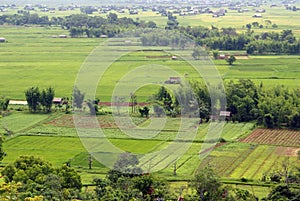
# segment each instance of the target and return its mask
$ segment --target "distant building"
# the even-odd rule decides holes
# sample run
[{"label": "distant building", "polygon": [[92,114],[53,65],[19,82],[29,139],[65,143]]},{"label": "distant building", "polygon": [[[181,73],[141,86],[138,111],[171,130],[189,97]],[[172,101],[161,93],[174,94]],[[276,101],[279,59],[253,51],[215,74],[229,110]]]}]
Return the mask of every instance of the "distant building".
[{"label": "distant building", "polygon": [[165,84],[180,84],[181,82],[181,78],[179,77],[170,77],[169,80],[165,81]]},{"label": "distant building", "polygon": [[255,11],[258,13],[265,13],[267,11],[264,9],[259,9]]},{"label": "distant building", "polygon": [[172,56],[171,59],[173,60],[177,60],[177,57],[176,56]]},{"label": "distant building", "polygon": [[62,38],[67,38],[67,35],[60,35],[57,37]]},{"label": "distant building", "polygon": [[262,15],[260,14],[255,14],[251,17],[256,18],[262,18]]},{"label": "distant building", "polygon": [[9,103],[9,105],[27,105],[28,104],[27,101],[22,101],[14,100],[10,100]]},{"label": "distant building", "polygon": [[220,111],[220,116],[226,117],[230,117],[231,113],[232,112],[226,111]]},{"label": "distant building", "polygon": [[226,55],[224,54],[220,54],[218,58],[221,59],[226,59]]},{"label": "distant building", "polygon": [[7,41],[6,40],[5,38],[0,38],[0,42],[2,43]]},{"label": "distant building", "polygon": [[62,104],[63,100],[62,98],[53,98],[53,101],[51,101],[55,104]]}]

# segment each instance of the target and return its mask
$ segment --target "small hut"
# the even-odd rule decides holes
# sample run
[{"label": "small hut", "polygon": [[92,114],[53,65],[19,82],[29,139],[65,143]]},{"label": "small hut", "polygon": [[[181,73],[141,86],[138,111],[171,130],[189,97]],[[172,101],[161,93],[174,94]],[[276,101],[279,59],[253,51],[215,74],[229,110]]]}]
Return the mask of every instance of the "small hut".
[{"label": "small hut", "polygon": [[60,35],[57,37],[62,38],[67,38],[67,35]]},{"label": "small hut", "polygon": [[60,104],[64,103],[63,102],[62,98],[58,98],[54,97],[53,99],[53,103],[56,104],[60,105]]},{"label": "small hut", "polygon": [[6,42],[6,39],[2,37],[1,36],[0,41],[1,43]]}]

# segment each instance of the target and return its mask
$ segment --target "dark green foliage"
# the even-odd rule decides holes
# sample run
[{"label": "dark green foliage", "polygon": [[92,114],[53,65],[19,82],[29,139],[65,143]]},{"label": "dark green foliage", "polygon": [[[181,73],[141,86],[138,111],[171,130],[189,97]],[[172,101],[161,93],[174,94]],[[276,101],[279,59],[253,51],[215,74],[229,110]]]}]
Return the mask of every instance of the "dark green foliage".
[{"label": "dark green foliage", "polygon": [[154,112],[155,112],[157,116],[161,116],[163,113],[162,107],[167,115],[171,116],[175,116],[177,115],[176,108],[178,105],[178,103],[175,97],[173,98],[166,88],[163,85],[155,95],[154,94],[153,100],[155,104],[154,105]]},{"label": "dark green foliage", "polygon": [[127,152],[120,154],[118,159],[115,163],[113,167],[113,169],[109,170],[107,177],[113,183],[117,183],[118,179],[121,177],[132,177],[136,175],[142,174],[142,169],[137,166],[139,163],[137,156]]},{"label": "dark green foliage", "polygon": [[261,90],[260,92],[258,105],[258,112],[259,116],[258,117],[259,123],[269,128],[276,128],[284,126],[292,128],[299,128],[299,106],[300,96],[298,91],[292,91],[283,86],[275,86],[274,88],[266,90]]},{"label": "dark green foliage", "polygon": [[237,188],[233,190],[235,195],[234,198],[234,200],[241,201],[256,201],[259,199],[253,195],[248,191],[243,189],[239,189]]},{"label": "dark green foliage", "polygon": [[96,185],[96,192],[99,200],[109,200],[113,197],[117,200],[129,200],[133,199],[146,200],[153,200],[157,198],[166,198],[168,195],[168,188],[165,182],[158,179],[149,174],[142,174],[142,169],[138,167],[139,162],[138,158],[134,155],[129,153],[120,154],[119,159],[115,163],[112,170],[109,171],[107,177],[108,181],[100,179],[93,180]]},{"label": "dark green foliage", "polygon": [[28,105],[30,111],[33,112],[37,112],[38,108],[39,110],[40,93],[39,88],[37,87],[33,87],[29,88],[29,89],[25,91],[25,95]]},{"label": "dark green foliage", "polygon": [[92,13],[97,11],[97,9],[95,7],[91,6],[84,6],[80,8],[80,10],[82,13],[89,14],[94,14]]},{"label": "dark green foliage", "polygon": [[230,56],[225,60],[227,61],[229,65],[233,65],[233,64],[236,60],[235,56],[232,55]]},{"label": "dark green foliage", "polygon": [[5,155],[5,153],[2,146],[3,142],[3,137],[4,136],[0,135],[0,161],[2,161],[2,160]]},{"label": "dark green foliage", "polygon": [[32,87],[25,91],[26,102],[27,101],[30,112],[36,113],[42,106],[44,112],[48,113],[51,112],[51,108],[53,103],[53,99],[55,94],[54,89],[51,87],[44,89],[43,89],[41,93],[38,87]]},{"label": "dark green foliage", "polygon": [[201,201],[221,200],[223,191],[221,187],[221,184],[218,178],[214,173],[212,169],[208,167],[198,171],[193,179],[191,184],[196,191]]},{"label": "dark green foliage", "polygon": [[272,190],[268,196],[265,200],[276,201],[295,201],[300,199],[300,193],[299,189],[294,191],[291,190],[288,186],[284,185],[279,185],[272,189]]},{"label": "dark green foliage", "polygon": [[140,108],[139,110],[141,117],[145,117],[143,116],[148,117],[149,116],[149,112],[150,110],[146,105],[144,108]]},{"label": "dark green foliage", "polygon": [[76,108],[81,109],[82,107],[82,106],[84,99],[85,94],[83,93],[75,86],[73,92],[73,107]]},{"label": "dark green foliage", "polygon": [[240,80],[236,83],[235,83],[231,80],[226,86],[227,108],[231,113],[233,120],[236,120],[242,122],[247,122],[253,120],[257,117],[257,110],[256,112],[258,101],[258,90],[255,84],[250,80]]},{"label": "dark green foliage", "polygon": [[148,30],[147,32],[145,29],[141,35],[141,41],[143,46],[170,46],[173,48],[177,47],[178,48],[184,49],[191,40],[187,37],[184,35],[174,31],[166,30],[155,29],[153,30]]},{"label": "dark green foliage", "polygon": [[5,111],[9,108],[8,107],[10,99],[9,98],[4,96],[0,96],[0,112]]},{"label": "dark green foliage", "polygon": [[14,162],[14,163],[7,166],[3,169],[1,173],[4,177],[6,183],[10,183],[14,182],[16,183],[20,182],[21,185],[18,189],[21,198],[38,196],[42,195],[49,200],[65,200],[71,198],[77,198],[76,193],[78,191],[80,191],[82,186],[80,177],[75,170],[70,168],[65,165],[60,168],[55,168],[49,163],[38,158],[31,156],[21,156],[21,157]]},{"label": "dark green foliage", "polygon": [[55,94],[54,89],[52,87],[48,87],[50,88],[43,89],[41,93],[41,95],[40,102],[42,106],[44,111],[48,113],[51,112],[51,108],[53,103],[53,99]]},{"label": "dark green foliage", "polygon": [[202,122],[204,120],[208,121],[210,117],[211,111],[211,101],[210,94],[206,85],[203,83],[196,81],[192,81],[190,83],[192,89],[193,89],[196,99],[197,97],[197,102],[199,109],[199,116]]},{"label": "dark green foliage", "polygon": [[98,105],[100,101],[101,100],[97,99],[93,101],[89,100],[86,102],[86,103],[89,108],[91,116],[92,115],[96,115],[99,110],[99,106]]},{"label": "dark green foliage", "polygon": [[201,55],[202,52],[201,51],[199,48],[194,48],[192,55],[192,57],[196,60],[198,60]]},{"label": "dark green foliage", "polygon": [[167,24],[165,28],[166,29],[172,30],[178,28],[179,22],[177,20],[176,16],[173,16],[171,12],[168,12],[167,17],[168,15],[168,19]]},{"label": "dark green foliage", "polygon": [[93,182],[96,186],[95,190],[94,190],[99,201],[100,201],[103,196],[107,193],[107,189],[106,188],[108,185],[108,181],[98,178],[95,178],[93,181]]}]

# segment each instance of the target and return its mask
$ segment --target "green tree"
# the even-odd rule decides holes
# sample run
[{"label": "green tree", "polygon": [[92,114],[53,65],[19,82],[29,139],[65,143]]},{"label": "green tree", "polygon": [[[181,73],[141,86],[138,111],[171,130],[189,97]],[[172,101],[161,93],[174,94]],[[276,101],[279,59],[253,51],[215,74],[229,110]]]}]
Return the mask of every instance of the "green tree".
[{"label": "green tree", "polygon": [[222,197],[223,191],[221,188],[221,184],[218,177],[214,174],[213,170],[209,167],[207,167],[203,169],[198,171],[194,177],[191,184],[196,191],[198,196],[199,196],[201,201],[213,201],[222,200]]},{"label": "green tree", "polygon": [[138,167],[139,161],[136,155],[134,155],[128,152],[127,152],[120,154],[117,161],[115,163],[113,167],[108,173],[107,177],[109,181],[110,181],[114,184],[116,184],[119,178],[122,177],[133,177],[136,175],[142,174],[142,169]]},{"label": "green tree", "polygon": [[162,199],[166,198],[169,192],[168,191],[168,187],[164,181],[159,180],[151,175],[149,174],[145,174],[133,178],[132,180],[133,184],[133,188],[137,190],[138,192],[138,194],[142,194],[142,199],[145,200],[149,200]]},{"label": "green tree", "polygon": [[4,156],[5,156],[5,151],[4,153],[3,146],[2,146],[4,139],[3,141],[3,137],[0,133],[0,160],[1,162]]},{"label": "green tree", "polygon": [[233,199],[236,201],[256,201],[259,199],[256,197],[248,191],[244,189],[234,188],[236,189],[233,189],[235,196],[233,196]]},{"label": "green tree", "polygon": [[106,189],[108,185],[108,181],[105,180],[100,178],[97,178],[93,179],[93,181],[94,185],[95,183],[96,188],[94,190],[99,201],[100,201],[103,196],[107,193],[107,189]]},{"label": "green tree", "polygon": [[73,106],[74,108],[78,108],[81,109],[82,107],[83,102],[84,100],[85,94],[83,93],[75,86],[73,92]]},{"label": "green tree", "polygon": [[144,108],[140,108],[139,110],[141,117],[145,117],[143,116],[148,117],[149,116],[149,112],[150,110],[146,105]]},{"label": "green tree", "polygon": [[291,190],[288,186],[284,185],[279,185],[275,187],[274,187],[269,194],[266,199],[266,200],[275,201],[295,201],[300,199],[300,191],[298,190],[295,192]]},{"label": "green tree", "polygon": [[154,107],[154,112],[156,112],[158,111],[162,113],[161,109],[159,109],[159,105],[160,106],[162,106],[165,110],[167,115],[172,115],[174,113],[177,102],[175,99],[174,101],[171,95],[168,91],[164,86],[161,86],[157,93],[155,94],[154,95],[154,101],[158,106],[158,107]]},{"label": "green tree", "polygon": [[215,60],[218,59],[219,55],[219,50],[214,50],[212,51],[213,57]]},{"label": "green tree", "polygon": [[53,103],[53,100],[55,93],[54,89],[52,87],[48,87],[48,88],[42,90],[41,95],[40,102],[42,106],[44,109],[44,111],[48,113],[51,112],[51,108]]},{"label": "green tree", "polygon": [[229,65],[234,65],[232,64],[236,61],[236,57],[232,55],[230,56],[225,60],[227,61]]},{"label": "green tree", "polygon": [[60,168],[55,168],[49,163],[39,158],[31,156],[20,156],[14,163],[10,164],[3,169],[1,173],[4,177],[6,184],[15,183],[19,183],[22,185],[18,189],[18,193],[23,201],[26,197],[43,196],[49,200],[62,200],[72,198],[78,198],[76,192],[80,191],[82,186],[81,182],[80,177],[75,170],[70,168],[65,165]]},{"label": "green tree", "polygon": [[92,115],[96,115],[99,110],[99,106],[98,105],[100,101],[101,100],[97,99],[93,101],[92,100],[88,100],[86,103],[89,108],[91,116]]},{"label": "green tree", "polygon": [[201,57],[202,50],[201,52],[200,48],[194,48],[192,55],[192,56],[195,60],[199,60],[200,55]]},{"label": "green tree", "polygon": [[27,101],[29,109],[32,112],[37,112],[38,108],[39,110],[40,99],[41,95],[38,87],[32,87],[25,91],[26,102]]},{"label": "green tree", "polygon": [[0,96],[0,114],[2,111],[6,111],[8,108],[9,103],[10,99],[9,98],[4,96]]},{"label": "green tree", "polygon": [[81,190],[82,186],[81,179],[80,175],[76,172],[76,170],[72,168],[67,166],[68,165],[64,165],[61,167],[56,169],[55,171],[57,175],[60,179],[62,188],[68,189]]},{"label": "green tree", "polygon": [[244,80],[242,79],[237,82],[230,81],[226,86],[227,108],[231,113],[232,114],[232,118],[233,120],[237,120],[241,122],[247,122],[256,119],[258,114],[257,108],[258,102],[258,90],[255,84],[250,80]]}]

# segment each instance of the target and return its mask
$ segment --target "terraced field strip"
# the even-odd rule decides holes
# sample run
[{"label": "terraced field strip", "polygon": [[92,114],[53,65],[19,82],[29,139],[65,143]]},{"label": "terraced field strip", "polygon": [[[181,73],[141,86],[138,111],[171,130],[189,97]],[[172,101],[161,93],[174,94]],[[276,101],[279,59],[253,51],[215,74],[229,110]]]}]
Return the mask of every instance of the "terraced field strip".
[{"label": "terraced field strip", "polygon": [[230,141],[235,140],[241,136],[242,136],[249,133],[253,127],[254,126],[253,123],[242,123],[238,124],[226,123],[223,129],[223,131],[221,137],[228,141]]},{"label": "terraced field strip", "polygon": [[267,148],[266,146],[257,146],[250,155],[238,166],[230,176],[233,178],[242,178],[251,166],[253,165],[255,159],[256,161],[263,153]]},{"label": "terraced field strip", "polygon": [[245,161],[254,150],[252,147],[249,147],[246,151],[242,152],[240,152],[240,155],[236,158],[235,159],[228,162],[228,165],[226,169],[224,168],[225,170],[223,176],[228,177],[233,174],[235,170],[239,165]]},{"label": "terraced field strip", "polygon": [[259,163],[261,164],[258,164],[256,171],[252,174],[250,178],[253,179],[257,180],[261,179],[263,175],[268,173],[270,169],[273,165],[274,161],[278,160],[277,159],[276,155],[274,155],[275,147],[269,147],[265,154],[267,155],[262,155],[262,160],[258,160],[263,162]]},{"label": "terraced field strip", "polygon": [[265,165],[265,161],[269,160],[269,158],[272,154],[275,148],[273,147],[265,146],[265,148],[263,152],[262,151],[258,158],[254,159],[253,163],[252,164],[245,173],[243,177],[251,179],[257,178],[261,178],[261,177],[263,173],[261,172],[261,168]]}]

